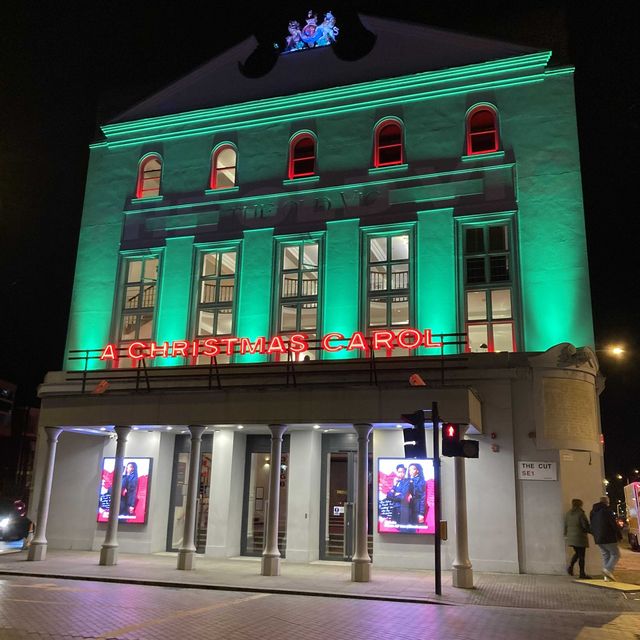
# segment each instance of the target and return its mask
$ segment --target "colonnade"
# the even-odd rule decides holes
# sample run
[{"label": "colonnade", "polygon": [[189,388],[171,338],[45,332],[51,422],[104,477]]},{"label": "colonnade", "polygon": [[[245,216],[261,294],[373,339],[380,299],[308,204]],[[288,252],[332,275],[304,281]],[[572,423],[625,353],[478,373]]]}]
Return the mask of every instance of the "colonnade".
[{"label": "colonnade", "polygon": [[[368,448],[372,425],[367,423],[353,424],[358,439],[357,494],[356,503],[355,550],[352,563],[352,582],[368,582],[371,576],[371,560],[367,548],[368,508]],[[195,531],[202,436],[206,427],[192,424],[189,428],[191,444],[185,515],[184,532],[178,553],[177,570],[193,570],[195,555]],[[128,437],[131,431],[131,426],[116,426],[114,430],[116,437],[116,449],[111,501],[105,539],[100,552],[100,565],[107,566],[116,565],[118,560],[118,520],[122,487],[122,475]],[[37,516],[36,533],[29,550],[28,561],[46,560],[47,546],[46,532],[58,440],[63,429],[58,427],[45,427],[47,438],[47,456],[43,472]],[[266,523],[266,532],[261,564],[261,576],[280,576],[280,552],[278,548],[278,519],[280,496],[280,466],[272,463],[269,473],[269,499]],[[271,435],[270,452],[272,461],[281,460],[283,438],[288,426],[280,424],[270,424],[269,428]]]}]

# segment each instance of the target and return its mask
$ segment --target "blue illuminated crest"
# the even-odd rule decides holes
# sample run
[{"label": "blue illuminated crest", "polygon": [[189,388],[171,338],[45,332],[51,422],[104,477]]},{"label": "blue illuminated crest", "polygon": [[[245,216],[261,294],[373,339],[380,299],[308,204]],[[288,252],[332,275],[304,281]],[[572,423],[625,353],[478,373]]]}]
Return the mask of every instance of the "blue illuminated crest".
[{"label": "blue illuminated crest", "polygon": [[301,29],[300,24],[297,20],[290,20],[288,27],[289,35],[287,36],[283,53],[286,53],[330,45],[336,40],[339,30],[335,23],[335,18],[331,11],[325,12],[323,21],[319,24],[317,15],[313,10],[309,10],[306,19],[306,23]]}]

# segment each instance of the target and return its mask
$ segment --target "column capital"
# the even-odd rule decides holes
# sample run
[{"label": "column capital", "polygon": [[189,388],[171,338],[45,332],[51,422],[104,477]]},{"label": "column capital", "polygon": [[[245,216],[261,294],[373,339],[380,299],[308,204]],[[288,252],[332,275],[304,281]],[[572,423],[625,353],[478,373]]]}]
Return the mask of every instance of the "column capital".
[{"label": "column capital", "polygon": [[357,433],[359,438],[368,438],[373,428],[373,425],[369,423],[353,423],[353,428]]},{"label": "column capital", "polygon": [[125,443],[131,431],[131,426],[118,425],[113,428],[117,436],[118,440],[124,439]]},{"label": "column capital", "polygon": [[199,440],[203,437],[202,436],[206,430],[206,427],[201,425],[189,425],[188,427],[192,440],[196,439]]},{"label": "column capital", "polygon": [[283,436],[287,429],[287,425],[279,424],[269,424],[268,426],[271,433],[272,438],[277,438],[281,439]]},{"label": "column capital", "polygon": [[47,439],[48,443],[57,443],[58,439],[60,435],[64,430],[63,428],[59,427],[52,427],[48,426],[44,428],[47,435]]}]

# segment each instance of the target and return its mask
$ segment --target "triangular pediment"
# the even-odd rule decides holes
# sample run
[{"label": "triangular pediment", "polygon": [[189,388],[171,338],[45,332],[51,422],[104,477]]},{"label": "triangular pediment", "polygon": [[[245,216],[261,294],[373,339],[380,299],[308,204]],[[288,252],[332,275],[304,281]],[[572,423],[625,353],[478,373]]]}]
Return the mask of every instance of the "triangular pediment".
[{"label": "triangular pediment", "polygon": [[[171,85],[116,117],[111,123],[117,123],[173,114],[279,96],[283,96],[380,79],[396,77],[422,72],[459,67],[536,53],[538,49],[449,31],[416,24],[361,15],[360,20],[365,29],[375,36],[372,46],[366,55],[354,60],[341,59],[334,48],[330,46],[278,56],[275,65],[266,73],[258,77],[250,77],[242,71],[243,65],[255,50],[258,43],[254,37],[250,37]],[[348,30],[341,29],[339,38],[349,38]],[[286,34],[286,23],[282,29]]]}]

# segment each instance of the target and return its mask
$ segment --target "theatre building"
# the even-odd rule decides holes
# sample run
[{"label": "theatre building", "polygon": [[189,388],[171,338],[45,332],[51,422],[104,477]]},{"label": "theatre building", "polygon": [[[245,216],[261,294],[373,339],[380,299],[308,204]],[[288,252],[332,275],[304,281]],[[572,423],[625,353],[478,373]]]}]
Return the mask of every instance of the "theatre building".
[{"label": "theatre building", "polygon": [[[435,488],[431,445],[420,461],[404,460],[403,415],[437,404],[440,416],[480,443],[478,459],[442,459],[441,517],[449,522],[449,539],[442,544],[444,569],[467,562],[456,555],[456,488],[466,481],[469,558],[477,571],[562,573],[566,563],[561,520],[573,497],[592,500],[602,493],[603,466],[598,396],[602,386],[594,346],[573,86],[573,68],[552,65],[550,52],[362,15],[359,36],[330,13],[304,13],[283,26],[282,41],[262,69],[250,67],[257,41],[248,39],[105,125],[91,149],[65,355],[60,371],[49,372],[40,388],[41,408],[32,517],[39,527],[29,558],[45,561],[47,548],[95,550],[102,564],[115,564],[118,551],[147,554],[176,550],[180,570],[196,567],[198,554],[220,558],[257,556],[256,574],[278,575],[288,564],[328,560],[351,562],[353,580],[369,580],[378,567],[432,568]],[[362,38],[360,55],[344,55],[345,45]],[[428,443],[434,426],[427,412]]]}]

